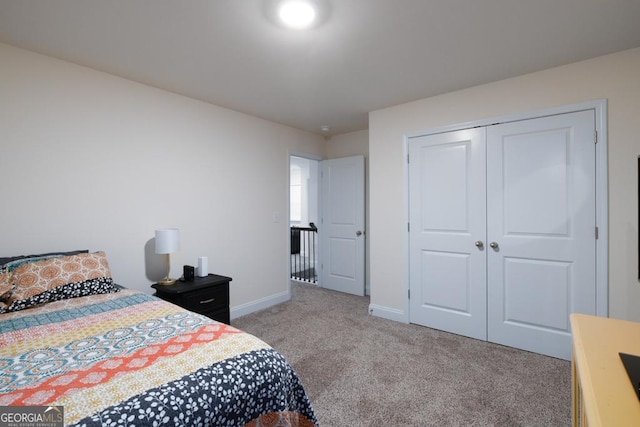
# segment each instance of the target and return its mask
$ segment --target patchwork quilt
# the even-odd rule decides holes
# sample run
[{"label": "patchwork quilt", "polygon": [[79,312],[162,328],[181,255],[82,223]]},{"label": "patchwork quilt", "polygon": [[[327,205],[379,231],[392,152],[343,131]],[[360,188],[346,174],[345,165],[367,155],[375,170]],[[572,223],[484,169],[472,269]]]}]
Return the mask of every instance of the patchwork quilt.
[{"label": "patchwork quilt", "polygon": [[105,293],[55,301],[24,310],[0,314],[0,406],[64,406],[64,424],[82,426],[147,426],[152,425],[181,426],[317,426],[317,420],[301,382],[292,368],[282,356],[256,337],[137,291],[123,290],[115,293]]}]

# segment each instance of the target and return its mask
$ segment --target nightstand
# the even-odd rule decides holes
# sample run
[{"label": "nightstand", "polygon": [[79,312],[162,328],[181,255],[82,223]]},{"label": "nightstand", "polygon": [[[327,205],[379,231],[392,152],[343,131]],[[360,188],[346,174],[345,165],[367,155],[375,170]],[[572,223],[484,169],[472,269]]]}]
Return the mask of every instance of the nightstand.
[{"label": "nightstand", "polygon": [[206,316],[212,319],[229,324],[230,322],[229,299],[229,282],[233,280],[228,277],[210,274],[205,277],[197,277],[192,281],[179,281],[174,285],[161,285],[157,283],[150,286],[156,290],[156,296],[162,299],[182,307],[186,309]]}]

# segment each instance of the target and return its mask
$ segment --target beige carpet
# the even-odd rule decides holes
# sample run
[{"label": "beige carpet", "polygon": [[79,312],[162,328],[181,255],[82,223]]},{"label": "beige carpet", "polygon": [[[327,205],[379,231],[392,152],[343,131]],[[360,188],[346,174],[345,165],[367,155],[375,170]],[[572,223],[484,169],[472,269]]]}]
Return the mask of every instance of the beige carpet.
[{"label": "beige carpet", "polygon": [[415,325],[408,325],[366,315],[369,299],[325,290],[311,285],[293,285],[293,300],[262,311],[236,319],[231,324],[266,341],[286,357],[300,376],[311,399],[322,427],[390,426],[569,426],[571,419],[571,367],[569,362],[459,336]]}]

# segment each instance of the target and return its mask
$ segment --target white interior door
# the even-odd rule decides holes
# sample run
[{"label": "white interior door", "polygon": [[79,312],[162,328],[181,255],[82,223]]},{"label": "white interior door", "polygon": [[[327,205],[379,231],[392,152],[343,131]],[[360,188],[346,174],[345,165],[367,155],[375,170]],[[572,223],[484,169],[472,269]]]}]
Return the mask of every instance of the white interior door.
[{"label": "white interior door", "polygon": [[491,126],[487,129],[487,148],[488,240],[488,337],[490,341],[569,360],[571,356],[571,335],[569,315],[574,312],[596,314],[596,295],[595,180],[594,111],[585,111]]},{"label": "white interior door", "polygon": [[322,161],[322,219],[319,231],[321,243],[321,268],[320,285],[326,288],[362,296],[365,292],[365,213],[364,156],[354,156]]},{"label": "white interior door", "polygon": [[484,246],[486,225],[485,162],[485,129],[471,129],[413,138],[409,143],[410,243],[410,322],[419,324],[475,338],[486,339],[486,253]]}]

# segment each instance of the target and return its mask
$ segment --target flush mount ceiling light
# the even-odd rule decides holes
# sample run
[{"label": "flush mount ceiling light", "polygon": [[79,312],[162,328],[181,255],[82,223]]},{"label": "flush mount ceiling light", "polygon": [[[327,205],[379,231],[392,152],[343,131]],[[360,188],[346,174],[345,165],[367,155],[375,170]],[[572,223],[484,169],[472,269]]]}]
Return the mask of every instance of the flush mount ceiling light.
[{"label": "flush mount ceiling light", "polygon": [[264,13],[271,22],[282,28],[299,30],[316,28],[327,19],[329,10],[328,4],[328,0],[265,0],[264,3],[265,8]]},{"label": "flush mount ceiling light", "polygon": [[288,0],[281,3],[278,9],[278,16],[279,18],[285,26],[295,29],[305,29],[312,26],[317,16],[317,13],[313,3],[302,0]]}]

